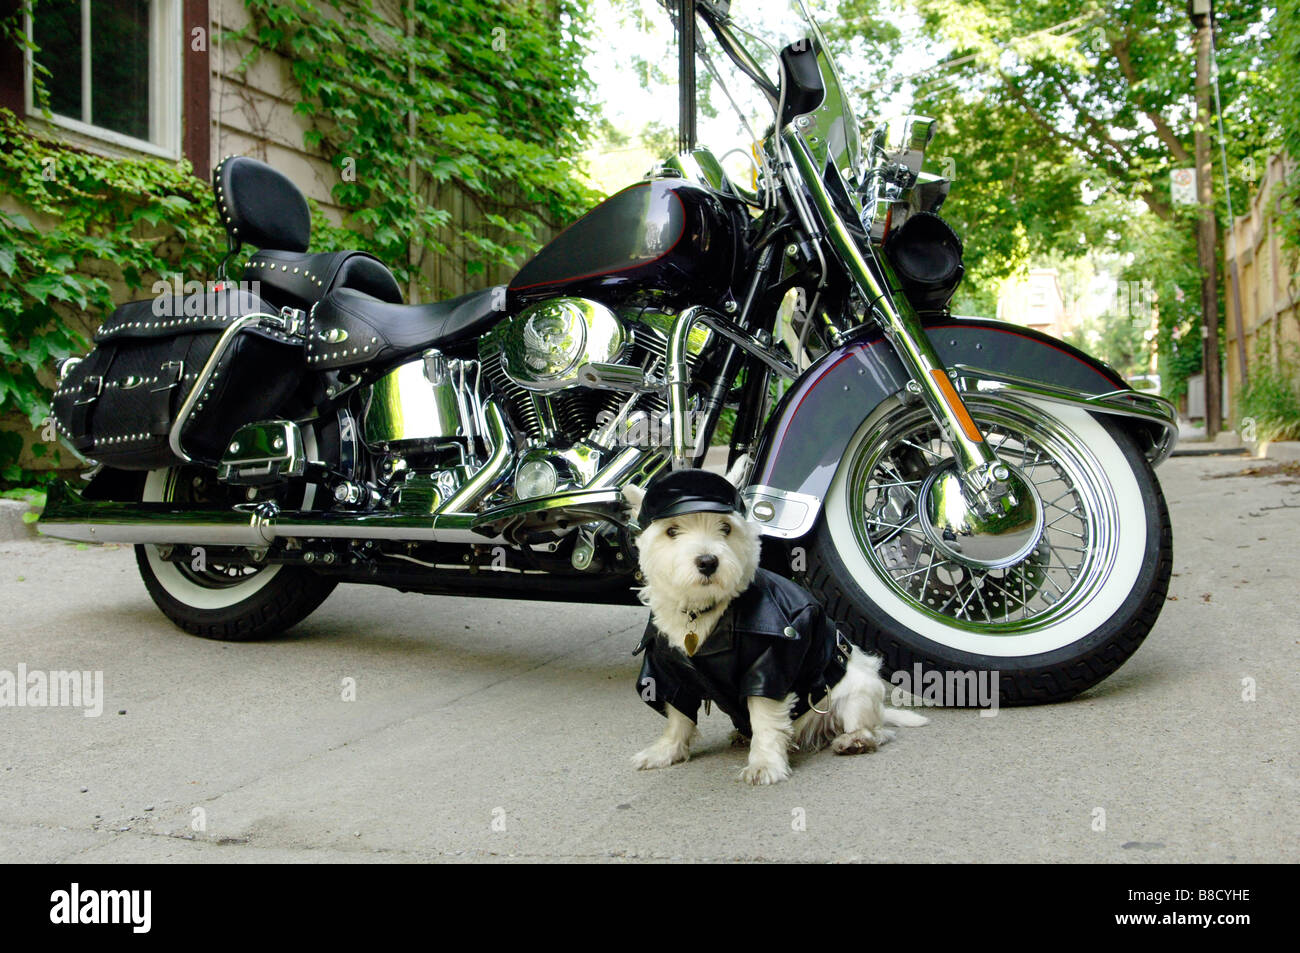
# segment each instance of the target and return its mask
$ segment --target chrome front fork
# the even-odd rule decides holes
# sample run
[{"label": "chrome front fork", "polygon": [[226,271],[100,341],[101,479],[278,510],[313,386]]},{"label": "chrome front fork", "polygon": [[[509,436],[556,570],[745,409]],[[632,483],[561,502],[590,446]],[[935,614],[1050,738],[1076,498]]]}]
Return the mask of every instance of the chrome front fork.
[{"label": "chrome front fork", "polygon": [[[782,130],[781,141],[788,191],[807,232],[819,238],[822,230],[865,301],[877,315],[912,382],[908,388],[918,395],[940,428],[953,457],[932,467],[918,499],[918,522],[934,544],[956,560],[978,568],[995,568],[1021,561],[1033,550],[1043,531],[1043,506],[1030,479],[1015,466],[1001,459],[986,440],[958,392],[910,302],[883,286],[840,216],[822,178],[822,172],[793,122]],[[883,281],[893,283],[888,263],[879,261]],[[812,199],[813,211],[806,208],[801,185]]]},{"label": "chrome front fork", "polygon": [[914,309],[901,295],[896,300],[889,289],[882,287],[842,220],[822,182],[821,175],[802,137],[792,124],[782,132],[782,138],[799,176],[799,183],[807,187],[821,222],[825,223],[828,238],[864,299],[881,316],[888,335],[924,403],[944,431],[964,478],[981,488],[992,481],[999,462],[951,382],[946,368],[933,347]]}]

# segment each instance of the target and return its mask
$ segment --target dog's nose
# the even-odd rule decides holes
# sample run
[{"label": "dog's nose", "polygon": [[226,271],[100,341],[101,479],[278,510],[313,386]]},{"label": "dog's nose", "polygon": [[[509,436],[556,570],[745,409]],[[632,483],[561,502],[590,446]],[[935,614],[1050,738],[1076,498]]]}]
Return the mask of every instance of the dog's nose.
[{"label": "dog's nose", "polygon": [[695,563],[698,570],[703,576],[708,577],[716,572],[719,562],[718,557],[711,554],[696,556]]}]

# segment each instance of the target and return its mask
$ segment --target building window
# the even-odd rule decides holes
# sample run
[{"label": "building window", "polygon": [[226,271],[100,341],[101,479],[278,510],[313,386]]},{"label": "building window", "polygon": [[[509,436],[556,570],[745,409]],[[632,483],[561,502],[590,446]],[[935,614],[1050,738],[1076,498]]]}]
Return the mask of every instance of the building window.
[{"label": "building window", "polygon": [[34,116],[41,110],[32,90],[36,64],[49,72],[41,76],[47,92],[51,121],[66,129],[122,148],[178,159],[181,142],[181,66],[182,44],[179,0],[43,0],[27,19],[28,35],[38,50],[27,55],[26,84],[27,112]]}]

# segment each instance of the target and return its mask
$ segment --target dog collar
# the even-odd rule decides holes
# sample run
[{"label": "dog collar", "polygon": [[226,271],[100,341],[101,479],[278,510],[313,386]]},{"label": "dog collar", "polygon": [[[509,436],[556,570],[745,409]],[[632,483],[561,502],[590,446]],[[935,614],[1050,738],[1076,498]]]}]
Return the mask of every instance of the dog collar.
[{"label": "dog collar", "polygon": [[697,610],[687,609],[679,610],[684,614],[688,616],[690,621],[693,622],[702,616],[717,609],[718,603],[716,602],[705,608]]}]

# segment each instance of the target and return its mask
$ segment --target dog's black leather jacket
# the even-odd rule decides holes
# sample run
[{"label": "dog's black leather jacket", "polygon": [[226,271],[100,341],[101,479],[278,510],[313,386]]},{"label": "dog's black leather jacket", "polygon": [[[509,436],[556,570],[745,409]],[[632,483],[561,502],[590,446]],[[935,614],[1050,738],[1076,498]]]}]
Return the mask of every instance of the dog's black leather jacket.
[{"label": "dog's black leather jacket", "polygon": [[709,699],[730,716],[737,730],[746,736],[752,734],[746,698],[753,695],[780,700],[793,693],[796,698],[791,714],[794,719],[810,710],[810,696],[816,704],[843,677],[851,647],[813,597],[798,585],[774,573],[759,568],[752,584],[727,607],[717,624],[692,657],[670,644],[651,618],[635,654],[646,651],[636,688],[644,701],[665,716],[668,703],[695,722],[702,702]]}]

